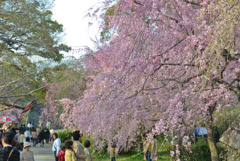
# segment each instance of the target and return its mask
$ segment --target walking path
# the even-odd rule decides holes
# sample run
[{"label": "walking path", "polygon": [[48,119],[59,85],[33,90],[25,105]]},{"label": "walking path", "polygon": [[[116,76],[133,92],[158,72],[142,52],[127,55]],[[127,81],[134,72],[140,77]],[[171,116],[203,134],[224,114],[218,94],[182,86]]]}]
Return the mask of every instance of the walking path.
[{"label": "walking path", "polygon": [[31,150],[32,150],[34,154],[34,157],[35,161],[55,161],[53,155],[52,149],[51,148],[51,144],[45,144],[44,147],[40,147],[40,143],[39,145],[38,143],[36,147],[31,147],[30,151]]},{"label": "walking path", "polygon": [[[47,144],[45,142],[44,147],[40,147],[40,143],[35,147],[31,147],[32,152],[33,150],[34,156],[35,161],[55,161],[54,156],[53,158],[52,145],[51,143]],[[61,131],[64,131],[64,129],[59,129],[54,131],[57,133]]]}]

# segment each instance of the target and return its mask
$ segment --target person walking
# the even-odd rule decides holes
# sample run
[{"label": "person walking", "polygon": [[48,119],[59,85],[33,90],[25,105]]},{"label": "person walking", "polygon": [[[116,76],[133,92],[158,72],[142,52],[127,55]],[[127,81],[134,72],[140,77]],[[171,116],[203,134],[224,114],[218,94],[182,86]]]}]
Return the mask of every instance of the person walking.
[{"label": "person walking", "polygon": [[38,136],[41,131],[42,130],[38,127],[36,128],[37,136]]},{"label": "person walking", "polygon": [[49,130],[51,126],[51,122],[49,121],[47,121],[46,126]]},{"label": "person walking", "polygon": [[112,161],[116,161],[116,154],[115,150],[116,146],[114,143],[111,148],[109,150],[110,156],[110,160]]},{"label": "person walking", "polygon": [[49,129],[45,128],[44,132],[45,134],[45,138],[47,145],[49,143],[49,139],[50,135]]},{"label": "person walking", "polygon": [[18,142],[20,143],[22,150],[24,148],[23,145],[25,137],[24,135],[24,131],[20,131],[20,134],[18,138]]},{"label": "person walking", "polygon": [[57,133],[54,133],[53,136],[53,140],[54,140],[52,148],[52,150],[54,154],[55,161],[58,161],[58,158],[57,157],[59,152],[61,148],[60,149],[61,143],[60,137],[59,139]]},{"label": "person walking", "polygon": [[82,139],[82,136],[80,135],[80,131],[77,131],[73,132],[73,140],[74,138],[73,146],[73,150],[75,151],[77,159],[77,161],[86,161],[84,160],[88,157],[87,156],[84,151],[84,149],[81,143]]},{"label": "person walking", "polygon": [[73,149],[73,142],[69,140],[70,141],[66,141],[65,146],[66,149],[65,154],[65,161],[77,161],[77,159],[75,153]]},{"label": "person walking", "polygon": [[2,142],[3,147],[4,148],[0,149],[0,161],[20,161],[20,154],[18,150],[14,147],[13,148],[12,143],[14,136],[15,135],[9,132],[6,132],[2,134],[1,142]]},{"label": "person walking", "polygon": [[50,134],[50,142],[54,141],[53,140],[52,137],[54,133],[54,131],[53,127],[51,127]]},{"label": "person walking", "polygon": [[38,127],[36,128],[37,136],[37,144],[41,142],[40,141],[39,135],[41,131],[42,130]]},{"label": "person walking", "polygon": [[26,128],[25,123],[23,126],[24,132],[27,130],[27,126]]},{"label": "person walking", "polygon": [[25,138],[25,142],[30,142],[31,134],[29,130],[30,130],[28,127],[27,129],[24,133]]},{"label": "person walking", "polygon": [[37,141],[37,133],[35,129],[33,129],[32,133],[33,147],[36,147]]},{"label": "person walking", "polygon": [[32,126],[34,125],[31,124],[31,120],[27,125],[28,128],[31,133],[32,131]]},{"label": "person walking", "polygon": [[24,128],[22,124],[21,125],[19,129],[19,131],[24,131]]},{"label": "person walking", "polygon": [[154,135],[153,138],[154,139],[149,139],[148,142],[144,145],[146,145],[144,149],[144,160],[151,161],[157,161],[158,159],[158,154],[157,156],[158,148],[158,142],[155,137]]},{"label": "person walking", "polygon": [[94,157],[93,156],[92,158],[91,153],[89,149],[91,145],[91,142],[88,140],[87,139],[84,143],[84,148],[85,146],[84,151],[87,156],[86,161],[94,161],[92,160],[96,158]]},{"label": "person walking", "polygon": [[17,128],[16,133],[14,139],[17,140],[18,140],[19,135],[20,137],[20,132]]},{"label": "person walking", "polygon": [[42,130],[39,134],[39,140],[41,144],[40,143],[40,147],[44,147],[44,143],[45,135],[43,128]]},{"label": "person walking", "polygon": [[21,152],[20,157],[20,161],[35,161],[34,158],[33,152],[30,150],[31,145],[32,144],[28,142],[24,142],[24,150]]}]

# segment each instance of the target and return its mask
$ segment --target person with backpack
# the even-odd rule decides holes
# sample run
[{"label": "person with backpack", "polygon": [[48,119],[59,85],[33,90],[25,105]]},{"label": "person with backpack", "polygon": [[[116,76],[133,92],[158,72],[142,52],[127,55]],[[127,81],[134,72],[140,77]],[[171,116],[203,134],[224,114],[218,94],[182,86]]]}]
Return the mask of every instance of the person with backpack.
[{"label": "person with backpack", "polygon": [[59,152],[57,157],[58,159],[58,161],[65,161],[65,146],[63,146],[61,150]]}]

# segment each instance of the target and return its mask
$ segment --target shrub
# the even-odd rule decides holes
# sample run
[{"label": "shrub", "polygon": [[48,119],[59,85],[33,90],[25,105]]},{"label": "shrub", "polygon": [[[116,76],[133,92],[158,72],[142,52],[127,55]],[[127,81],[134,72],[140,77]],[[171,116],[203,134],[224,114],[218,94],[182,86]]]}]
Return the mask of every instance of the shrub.
[{"label": "shrub", "polygon": [[59,139],[60,138],[62,143],[65,143],[65,141],[73,139],[72,138],[72,135],[74,133],[68,130],[67,131],[59,132],[58,135]]},{"label": "shrub", "polygon": [[210,150],[208,144],[206,140],[206,138],[202,137],[200,137],[196,143],[197,144],[192,144],[191,149],[192,153],[189,153],[185,151],[183,156],[181,156],[182,161],[183,160],[194,161],[211,161],[211,155]]},{"label": "shrub", "polygon": [[170,151],[174,150],[173,149],[173,147],[171,143],[169,142],[168,141],[165,145],[165,153],[169,155],[170,155]]},{"label": "shrub", "polygon": [[219,154],[219,160],[224,161],[228,160],[227,159],[227,154],[228,150],[223,146],[222,145],[220,142],[216,144],[218,145],[217,146]]}]

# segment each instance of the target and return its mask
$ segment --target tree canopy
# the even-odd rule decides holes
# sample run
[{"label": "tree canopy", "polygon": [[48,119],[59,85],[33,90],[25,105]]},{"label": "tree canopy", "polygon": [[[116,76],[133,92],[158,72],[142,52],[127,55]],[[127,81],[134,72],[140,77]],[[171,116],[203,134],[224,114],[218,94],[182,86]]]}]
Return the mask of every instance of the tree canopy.
[{"label": "tree canopy", "polygon": [[21,56],[30,56],[37,55],[44,58],[49,58],[58,61],[60,61],[63,56],[59,51],[67,51],[70,49],[65,45],[59,43],[60,39],[59,39],[63,31],[63,26],[57,22],[51,19],[52,14],[51,11],[44,9],[44,5],[37,1],[20,1],[14,0],[12,1],[1,1],[0,22],[0,33],[1,57],[10,52],[17,52],[21,53]]},{"label": "tree canopy", "polygon": [[14,0],[8,1],[4,0],[0,2],[0,62],[1,70],[0,81],[1,79],[0,88],[0,101],[1,107],[9,107],[22,108],[14,103],[19,99],[25,99],[30,95],[37,91],[43,95],[46,91],[44,88],[48,85],[47,78],[40,75],[45,72],[38,66],[44,66],[41,62],[47,61],[58,62],[62,60],[63,56],[63,52],[66,52],[70,50],[68,46],[61,43],[61,39],[63,35],[63,26],[52,19],[52,14],[50,10],[46,9],[46,5],[51,5],[44,1],[30,0],[32,1],[24,0]]}]

